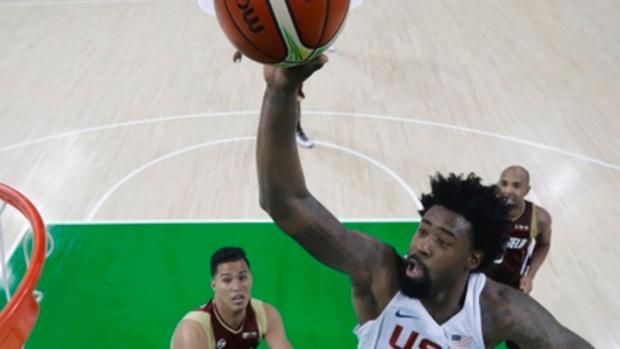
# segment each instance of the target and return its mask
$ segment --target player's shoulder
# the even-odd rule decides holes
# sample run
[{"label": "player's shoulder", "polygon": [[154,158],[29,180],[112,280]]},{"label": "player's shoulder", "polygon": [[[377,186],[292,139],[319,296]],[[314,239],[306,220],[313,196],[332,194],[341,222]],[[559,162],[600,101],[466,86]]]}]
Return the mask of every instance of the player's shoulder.
[{"label": "player's shoulder", "polygon": [[194,320],[194,321],[202,323],[209,322],[211,317],[210,313],[201,308],[201,309],[192,310],[186,313],[184,317],[183,316],[183,320]]},{"label": "player's shoulder", "polygon": [[541,206],[537,205],[535,205],[536,209],[536,214],[538,221],[542,224],[547,225],[551,224],[552,219],[550,214],[546,209]]},{"label": "player's shoulder", "polygon": [[251,303],[253,308],[255,312],[262,312],[268,319],[275,316],[280,316],[278,311],[276,307],[275,306],[271,304],[255,298],[252,298]]},{"label": "player's shoulder", "polygon": [[257,298],[253,298],[253,296],[250,301],[252,306],[263,306],[268,303],[266,303],[263,301]]},{"label": "player's shoulder", "polygon": [[503,312],[511,310],[511,305],[513,298],[513,291],[516,291],[508,286],[495,281],[487,277],[484,287],[480,295],[480,303],[483,316],[487,315],[493,317],[495,317],[499,312]]},{"label": "player's shoulder", "polygon": [[250,300],[251,305],[255,312],[257,311],[264,312],[270,311],[275,308],[274,306],[268,303],[256,298],[251,298],[251,302]]},{"label": "player's shoulder", "polygon": [[487,278],[484,288],[480,296],[480,301],[483,332],[486,343],[498,343],[503,340],[506,334],[511,332],[520,320],[520,315],[525,300],[523,298],[527,296],[521,291]]},{"label": "player's shoulder", "polygon": [[[200,334],[204,334],[204,330],[205,326],[211,326],[210,321],[209,314],[191,314],[190,312],[189,316],[185,316],[178,324],[177,331],[181,331],[187,333]],[[197,316],[190,316],[192,315],[199,315]]]},{"label": "player's shoulder", "polygon": [[269,331],[270,325],[268,325],[281,317],[274,306],[261,300],[252,297],[251,301],[251,305],[254,311],[259,332],[261,337],[263,337]]},{"label": "player's shoulder", "polygon": [[199,343],[207,343],[207,348],[214,348],[211,331],[211,325],[209,315],[208,313],[194,311],[187,314],[179,323],[175,329],[171,343],[171,349],[191,347]]},{"label": "player's shoulder", "polygon": [[211,314],[205,311],[199,310],[194,310],[187,313],[183,318],[179,324],[180,328],[190,331],[198,331],[199,327],[203,332],[209,332],[212,327],[212,321]]}]

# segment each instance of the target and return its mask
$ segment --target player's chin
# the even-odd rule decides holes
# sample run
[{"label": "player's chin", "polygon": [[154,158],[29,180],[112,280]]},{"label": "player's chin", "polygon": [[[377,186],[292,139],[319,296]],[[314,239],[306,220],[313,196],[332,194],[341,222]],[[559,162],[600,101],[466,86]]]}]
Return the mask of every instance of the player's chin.
[{"label": "player's chin", "polygon": [[419,283],[401,283],[400,287],[400,291],[405,295],[411,298],[423,298],[427,297],[430,293],[431,284],[423,282]]},{"label": "player's chin", "polygon": [[234,304],[232,304],[230,308],[230,311],[232,311],[232,313],[239,313],[243,312],[243,310],[247,308],[247,304],[246,306]]},{"label": "player's chin", "polygon": [[231,309],[233,312],[237,312],[241,311],[247,307],[247,304],[241,305],[237,304],[233,304],[231,307]]},{"label": "player's chin", "polygon": [[403,272],[400,276],[400,291],[407,296],[413,298],[422,298],[428,295],[432,286],[432,282],[427,272],[421,274],[423,275],[412,277]]}]

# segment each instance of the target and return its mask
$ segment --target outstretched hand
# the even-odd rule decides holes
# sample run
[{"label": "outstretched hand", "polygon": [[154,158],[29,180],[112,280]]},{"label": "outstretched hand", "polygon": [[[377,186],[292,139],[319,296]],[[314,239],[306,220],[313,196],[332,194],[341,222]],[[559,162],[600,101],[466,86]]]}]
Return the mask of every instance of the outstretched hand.
[{"label": "outstretched hand", "polygon": [[269,65],[264,65],[264,79],[269,87],[297,89],[300,85],[316,71],[320,69],[328,60],[327,56],[321,54],[320,56],[302,65],[289,68],[280,68]]}]

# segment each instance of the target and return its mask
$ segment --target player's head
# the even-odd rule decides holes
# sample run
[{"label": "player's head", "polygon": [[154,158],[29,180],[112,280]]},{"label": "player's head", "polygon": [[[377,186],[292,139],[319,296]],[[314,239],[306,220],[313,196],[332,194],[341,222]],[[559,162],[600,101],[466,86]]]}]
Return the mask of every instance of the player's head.
[{"label": "player's head", "polygon": [[505,232],[509,224],[508,214],[509,208],[503,197],[499,195],[495,186],[485,186],[481,184],[481,179],[472,173],[467,176],[451,174],[446,177],[439,174],[431,178],[431,193],[422,195],[421,199],[424,209],[420,212],[422,219],[419,229],[411,241],[407,258],[400,271],[401,291],[412,297],[421,298],[450,287],[457,280],[473,271],[479,271],[487,266],[500,255],[505,241]]},{"label": "player's head", "polygon": [[501,192],[507,199],[508,204],[514,207],[521,207],[524,201],[525,196],[527,195],[530,189],[530,176],[528,171],[522,166],[513,165],[508,167],[502,171],[500,178],[497,185]]},{"label": "player's head", "polygon": [[212,276],[211,285],[215,293],[214,298],[218,307],[225,307],[234,312],[241,311],[246,308],[251,298],[253,279],[250,270],[250,264],[242,248],[236,247],[223,247],[216,251],[211,258],[211,272]]}]

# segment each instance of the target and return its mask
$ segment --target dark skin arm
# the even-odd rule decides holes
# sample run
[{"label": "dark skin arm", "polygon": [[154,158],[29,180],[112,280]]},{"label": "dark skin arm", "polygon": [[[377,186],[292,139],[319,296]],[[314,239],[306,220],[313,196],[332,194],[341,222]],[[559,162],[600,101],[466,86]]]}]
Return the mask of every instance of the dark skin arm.
[{"label": "dark skin arm", "polygon": [[400,259],[392,248],[364,234],[348,230],[307,190],[295,140],[295,132],[298,116],[297,93],[303,81],[324,65],[327,59],[324,55],[300,67],[282,69],[266,66],[264,72],[267,85],[263,101],[257,141],[257,166],[261,206],[282,230],[298,242],[305,250],[322,263],[341,272],[348,274],[352,280],[354,303],[358,319],[362,323],[377,316],[398,289],[396,274],[396,266]]},{"label": "dark skin arm", "polygon": [[481,295],[481,301],[484,339],[487,347],[492,347],[507,339],[514,342],[521,348],[526,349],[546,348],[551,349],[586,349],[593,348],[593,346],[573,332],[560,324],[548,311],[532,298],[521,292],[487,279],[487,284]]},{"label": "dark skin arm", "polygon": [[536,244],[532,254],[532,258],[530,264],[527,274],[521,278],[520,287],[524,292],[528,294],[532,291],[533,285],[533,279],[544,261],[545,260],[550,249],[551,239],[551,224],[552,220],[551,217],[547,211],[541,207],[537,207],[537,214],[539,229],[540,232],[536,238]]}]

